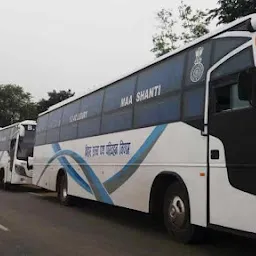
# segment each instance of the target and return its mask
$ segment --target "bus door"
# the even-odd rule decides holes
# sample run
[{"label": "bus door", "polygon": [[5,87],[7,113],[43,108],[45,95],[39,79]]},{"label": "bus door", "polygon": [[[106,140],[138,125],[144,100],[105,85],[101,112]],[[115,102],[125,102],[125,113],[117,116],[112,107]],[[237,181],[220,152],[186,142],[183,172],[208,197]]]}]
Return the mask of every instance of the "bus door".
[{"label": "bus door", "polygon": [[209,139],[209,220],[210,224],[221,226],[243,231],[256,232],[256,228],[251,221],[255,219],[256,213],[256,155],[255,151],[256,145],[256,108],[252,106],[250,99],[241,95],[241,89],[248,85],[248,80],[241,81],[240,79],[243,73],[239,73],[211,82],[210,89]]},{"label": "bus door", "polygon": [[7,172],[7,182],[11,182],[13,169],[15,155],[16,143],[16,138],[13,138],[10,143],[9,158]]}]

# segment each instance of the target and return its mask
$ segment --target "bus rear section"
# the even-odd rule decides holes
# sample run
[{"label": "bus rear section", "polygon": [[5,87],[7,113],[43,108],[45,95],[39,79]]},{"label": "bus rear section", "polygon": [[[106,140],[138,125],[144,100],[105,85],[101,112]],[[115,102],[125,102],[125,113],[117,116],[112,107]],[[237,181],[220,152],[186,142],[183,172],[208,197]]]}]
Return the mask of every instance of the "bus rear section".
[{"label": "bus rear section", "polygon": [[33,161],[34,143],[36,128],[36,121],[27,120],[22,122],[11,125],[7,127],[3,127],[0,131],[0,182],[3,188],[7,189],[12,185],[28,185],[32,184]]}]

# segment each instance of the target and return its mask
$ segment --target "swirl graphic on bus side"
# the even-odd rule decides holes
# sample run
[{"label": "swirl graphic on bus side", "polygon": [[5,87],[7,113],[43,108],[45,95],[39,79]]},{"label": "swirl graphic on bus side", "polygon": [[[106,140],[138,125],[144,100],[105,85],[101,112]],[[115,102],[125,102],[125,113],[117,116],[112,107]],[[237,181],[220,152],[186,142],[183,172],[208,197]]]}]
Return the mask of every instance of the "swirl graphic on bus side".
[{"label": "swirl graphic on bus side", "polygon": [[[128,162],[124,167],[115,174],[103,183],[98,178],[93,170],[90,166],[80,155],[73,151],[69,150],[63,150],[58,143],[52,145],[55,155],[49,159],[48,163],[44,168],[37,182],[37,186],[38,185],[43,175],[48,168],[55,159],[57,159],[63,167],[69,176],[80,186],[89,193],[94,195],[95,199],[104,203],[113,204],[110,194],[117,190],[120,187],[136,172],[140,165],[146,157],[161,135],[165,129],[167,124],[156,126],[149,136],[138,150]],[[67,159],[66,156],[71,157],[79,166],[83,172],[86,180],[77,172]]]}]

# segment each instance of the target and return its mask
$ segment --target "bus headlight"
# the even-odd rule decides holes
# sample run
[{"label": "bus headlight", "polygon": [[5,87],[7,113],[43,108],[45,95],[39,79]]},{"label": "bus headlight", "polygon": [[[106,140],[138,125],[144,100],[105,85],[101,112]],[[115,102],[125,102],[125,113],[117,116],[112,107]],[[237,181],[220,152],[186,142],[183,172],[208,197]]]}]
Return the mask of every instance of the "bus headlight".
[{"label": "bus headlight", "polygon": [[18,175],[25,176],[26,176],[25,168],[24,167],[19,165],[15,165],[15,171]]}]

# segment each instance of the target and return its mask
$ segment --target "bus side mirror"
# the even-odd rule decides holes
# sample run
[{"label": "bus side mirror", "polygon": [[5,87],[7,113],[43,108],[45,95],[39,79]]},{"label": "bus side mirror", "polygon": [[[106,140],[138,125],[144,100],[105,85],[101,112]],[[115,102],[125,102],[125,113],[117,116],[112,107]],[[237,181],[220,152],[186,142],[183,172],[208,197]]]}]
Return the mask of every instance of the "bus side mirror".
[{"label": "bus side mirror", "polygon": [[25,130],[24,126],[20,126],[19,129],[19,133],[20,137],[24,137],[25,135]]}]

